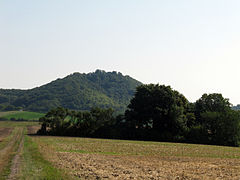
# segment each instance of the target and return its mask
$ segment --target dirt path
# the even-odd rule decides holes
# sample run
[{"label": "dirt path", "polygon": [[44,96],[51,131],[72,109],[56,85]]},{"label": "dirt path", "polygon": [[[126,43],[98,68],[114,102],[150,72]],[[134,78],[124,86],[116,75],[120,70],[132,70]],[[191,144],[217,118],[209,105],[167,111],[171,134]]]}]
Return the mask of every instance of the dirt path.
[{"label": "dirt path", "polygon": [[[3,172],[4,169],[8,167],[9,163],[11,163],[11,171],[9,177],[8,175],[8,179],[15,179],[16,176],[19,171],[20,161],[20,155],[22,151],[23,147],[24,129],[23,127],[19,127],[19,128],[14,129],[14,131],[11,138],[4,148],[0,150],[0,173]],[[16,152],[16,154],[13,158],[13,153],[14,155]],[[2,175],[6,176],[3,174],[2,174]]]},{"label": "dirt path", "polygon": [[[17,129],[13,131],[17,131],[12,133],[14,134],[10,136],[12,136],[10,140],[9,139],[7,143],[0,151],[0,175],[3,172],[4,168],[8,165],[9,161],[9,160],[11,157],[11,155],[14,151],[15,144],[16,144],[20,137],[20,132],[23,130],[19,129]],[[11,132],[8,132],[8,136],[10,133]],[[6,134],[5,137],[7,136]]]},{"label": "dirt path", "polygon": [[11,169],[10,173],[8,177],[8,180],[13,180],[17,179],[17,177],[20,171],[21,157],[22,151],[23,153],[24,141],[24,136],[22,132],[21,141],[17,150],[16,154],[13,159],[12,162]]}]

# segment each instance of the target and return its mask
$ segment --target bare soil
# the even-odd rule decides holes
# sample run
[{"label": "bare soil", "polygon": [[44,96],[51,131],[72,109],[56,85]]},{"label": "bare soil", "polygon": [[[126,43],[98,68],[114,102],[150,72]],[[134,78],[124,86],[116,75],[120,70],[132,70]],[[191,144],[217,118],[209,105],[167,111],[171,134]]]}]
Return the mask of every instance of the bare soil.
[{"label": "bare soil", "polygon": [[58,167],[64,169],[68,169],[70,173],[76,177],[80,177],[86,179],[240,179],[240,162],[237,160],[230,160],[232,159],[224,160],[215,159],[193,158],[184,158],[170,157],[166,158],[162,157],[120,156],[107,155],[91,154],[84,154],[74,153],[62,152],[57,154],[57,158],[54,160]]},{"label": "bare soil", "polygon": [[35,126],[37,125],[33,126],[27,126],[27,130],[29,135],[35,135],[40,128],[42,126],[39,125]]},{"label": "bare soil", "polygon": [[[146,152],[147,148],[154,149],[155,154],[151,154],[149,153],[141,155],[121,154],[104,154],[93,149],[91,146],[95,146],[95,149],[107,149],[109,146],[105,140],[91,140],[72,138],[39,137],[38,137],[34,138],[39,145],[39,149],[45,157],[57,167],[66,171],[73,177],[83,179],[125,179],[149,179],[153,180],[162,179],[207,179],[231,179],[240,180],[240,159],[238,158],[201,157],[201,154],[197,157],[178,156],[172,155],[168,156],[157,152],[152,146],[142,146]],[[127,148],[121,143],[120,145],[127,151],[141,151],[140,144],[130,144],[126,143]],[[167,147],[172,151],[177,150],[171,146]],[[80,152],[68,152],[72,150],[78,149]],[[160,145],[158,151],[161,151],[162,147]],[[118,152],[122,150],[117,146]],[[96,142],[105,142],[99,144]],[[81,151],[85,147],[85,151]],[[90,143],[83,143],[86,141]],[[46,144],[47,141],[50,144]]]},{"label": "bare soil", "polygon": [[5,138],[9,136],[10,135],[13,128],[0,128],[0,141],[1,143],[4,139]]}]

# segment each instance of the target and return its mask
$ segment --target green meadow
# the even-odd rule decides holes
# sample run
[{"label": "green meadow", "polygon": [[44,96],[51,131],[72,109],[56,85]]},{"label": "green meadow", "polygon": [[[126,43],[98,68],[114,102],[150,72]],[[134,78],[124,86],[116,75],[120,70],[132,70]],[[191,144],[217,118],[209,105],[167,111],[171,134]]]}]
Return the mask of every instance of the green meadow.
[{"label": "green meadow", "polygon": [[45,115],[42,113],[33,112],[23,111],[9,111],[7,112],[0,112],[0,118],[2,118],[8,120],[14,119],[17,120],[23,119],[24,120],[36,120],[36,121],[41,117]]}]

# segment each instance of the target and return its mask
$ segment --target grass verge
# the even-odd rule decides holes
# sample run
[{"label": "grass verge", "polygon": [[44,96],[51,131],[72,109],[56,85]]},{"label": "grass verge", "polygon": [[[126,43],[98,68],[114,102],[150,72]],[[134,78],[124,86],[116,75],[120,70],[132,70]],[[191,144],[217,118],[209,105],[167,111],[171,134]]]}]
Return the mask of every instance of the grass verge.
[{"label": "grass verge", "polygon": [[52,165],[49,161],[45,160],[41,154],[38,150],[38,145],[34,142],[32,140],[30,136],[25,135],[24,147],[23,156],[23,163],[21,171],[21,177],[18,179],[31,180],[41,179],[48,180],[62,180],[71,179],[63,172],[62,172],[54,167]]}]

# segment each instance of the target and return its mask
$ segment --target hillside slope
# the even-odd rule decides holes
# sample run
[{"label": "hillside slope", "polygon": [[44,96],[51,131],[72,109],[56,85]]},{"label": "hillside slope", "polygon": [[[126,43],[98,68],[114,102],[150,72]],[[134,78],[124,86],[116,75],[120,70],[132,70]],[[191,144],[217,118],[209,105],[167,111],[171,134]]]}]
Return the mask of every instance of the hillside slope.
[{"label": "hillside slope", "polygon": [[240,104],[237,105],[232,107],[233,110],[235,110],[239,111],[240,109]]},{"label": "hillside slope", "polygon": [[114,72],[106,72],[101,70],[97,70],[93,73],[84,74],[76,73],[70,75],[62,79],[58,79],[47,84],[39,87],[28,90],[14,90],[0,89],[0,105],[6,110],[10,110],[15,107],[20,107],[25,110],[35,111],[40,112],[45,112],[55,107],[60,106],[71,109],[78,110],[88,110],[92,107],[96,106],[100,107],[105,108],[111,107],[118,111],[123,111],[126,107],[134,94],[136,87],[142,83],[128,76],[124,76],[120,73]]}]

